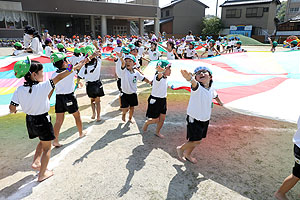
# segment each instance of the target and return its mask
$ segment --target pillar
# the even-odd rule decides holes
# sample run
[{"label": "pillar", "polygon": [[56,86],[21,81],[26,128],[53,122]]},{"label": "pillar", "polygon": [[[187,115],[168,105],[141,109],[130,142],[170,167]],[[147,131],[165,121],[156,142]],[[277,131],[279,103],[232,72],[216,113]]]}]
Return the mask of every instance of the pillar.
[{"label": "pillar", "polygon": [[91,37],[94,38],[96,37],[95,26],[95,17],[94,16],[90,16],[91,26]]},{"label": "pillar", "polygon": [[139,35],[142,36],[144,35],[144,20],[140,18],[139,21]]},{"label": "pillar", "polygon": [[101,16],[101,33],[102,37],[106,37],[104,36],[107,35],[107,23],[106,16]]},{"label": "pillar", "polygon": [[156,36],[158,37],[159,35],[160,29],[159,18],[155,18],[154,21],[154,31]]}]

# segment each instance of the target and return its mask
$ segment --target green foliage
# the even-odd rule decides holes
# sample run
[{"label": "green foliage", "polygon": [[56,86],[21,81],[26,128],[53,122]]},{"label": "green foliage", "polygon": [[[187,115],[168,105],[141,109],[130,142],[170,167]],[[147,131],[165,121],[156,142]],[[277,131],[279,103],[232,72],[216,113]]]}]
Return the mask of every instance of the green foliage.
[{"label": "green foliage", "polygon": [[242,40],[242,45],[247,46],[253,46],[251,45],[259,46],[263,46],[264,44],[252,38],[242,35],[229,34],[231,35],[226,35],[227,38],[234,37],[240,37],[241,42]]},{"label": "green foliage", "polygon": [[280,6],[279,4],[277,7],[276,19],[277,17],[281,23],[282,22],[283,22],[285,17],[286,11],[287,1],[282,1]]},{"label": "green foliage", "polygon": [[208,18],[204,18],[203,22],[203,26],[202,33],[204,35],[217,35],[219,34],[222,27],[221,19],[217,17],[210,17]]}]

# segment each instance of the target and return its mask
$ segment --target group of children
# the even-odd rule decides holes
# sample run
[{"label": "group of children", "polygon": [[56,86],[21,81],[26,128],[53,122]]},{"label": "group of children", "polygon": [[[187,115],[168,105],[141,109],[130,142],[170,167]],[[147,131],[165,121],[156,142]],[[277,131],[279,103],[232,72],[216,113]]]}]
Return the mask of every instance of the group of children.
[{"label": "group of children", "polygon": [[[92,119],[101,120],[100,115],[101,109],[100,98],[104,96],[103,84],[100,80],[101,70],[101,46],[104,42],[96,41],[91,42],[87,37],[87,46],[74,49],[74,56],[67,59],[64,48],[60,48],[62,43],[56,43],[59,52],[54,53],[46,47],[54,44],[51,39],[45,38],[45,49],[50,54],[50,60],[57,69],[49,80],[43,81],[43,67],[41,63],[27,59],[16,63],[14,69],[16,77],[25,79],[25,83],[16,90],[9,106],[11,113],[16,113],[16,108],[19,104],[26,115],[26,124],[30,140],[37,137],[41,140],[37,146],[33,161],[32,168],[39,171],[38,181],[42,181],[52,176],[53,172],[47,169],[51,151],[51,143],[57,147],[61,146],[58,139],[60,130],[64,120],[65,111],[73,115],[80,137],[84,137],[86,133],[83,128],[77,101],[74,92],[74,76],[86,81],[86,92],[90,100],[92,111]],[[145,40],[136,37],[132,40],[116,39],[117,46],[112,57],[116,64],[117,84],[119,91],[120,107],[122,111],[122,119],[125,123],[127,113],[129,113],[128,121],[133,123],[134,108],[138,105],[137,86],[137,81],[144,81],[152,86],[151,94],[148,99],[148,106],[146,114],[147,119],[143,126],[143,132],[147,131],[149,125],[156,124],[156,135],[160,138],[164,138],[160,131],[164,123],[167,109],[167,79],[171,74],[171,64],[168,60],[184,58],[191,59],[199,57],[194,48],[196,42],[182,40],[175,44],[174,40],[168,40],[166,47],[158,43],[157,38]],[[193,150],[199,145],[201,140],[206,137],[212,108],[212,100],[214,99],[222,106],[222,102],[213,88],[212,72],[208,67],[200,66],[192,73],[181,69],[182,76],[191,83],[191,94],[187,110],[187,142],[176,148],[179,160],[197,163],[197,159],[192,156]],[[292,174],[288,177],[275,195],[278,199],[285,199],[285,193],[291,189],[300,179],[300,157],[299,128],[294,138],[295,166]],[[138,67],[142,64],[143,54],[148,52],[150,60],[157,60],[156,72],[152,80],[147,79]],[[48,112],[50,108],[49,100],[55,88],[56,95],[56,103],[55,107],[56,121],[53,128]],[[220,53],[220,44],[210,39],[207,46],[203,45],[209,57]],[[158,44],[167,50],[167,60],[160,60],[161,55],[157,48]],[[241,42],[237,41],[233,46],[234,52],[241,52]],[[16,47],[23,45],[16,43]]]}]

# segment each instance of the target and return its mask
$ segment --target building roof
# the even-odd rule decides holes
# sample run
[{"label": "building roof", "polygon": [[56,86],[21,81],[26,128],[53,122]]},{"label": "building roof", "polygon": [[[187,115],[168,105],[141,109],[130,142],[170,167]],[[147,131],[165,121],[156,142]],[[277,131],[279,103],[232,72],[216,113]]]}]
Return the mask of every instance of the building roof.
[{"label": "building roof", "polygon": [[235,6],[237,6],[249,4],[255,4],[268,3],[272,3],[274,1],[276,2],[274,3],[281,4],[280,0],[227,0],[222,4],[221,3],[220,7]]},{"label": "building roof", "polygon": [[[163,9],[169,7],[171,7],[181,2],[186,1],[184,0],[172,0],[171,3],[168,4],[160,8]],[[198,0],[192,0],[195,1],[195,2],[200,4],[206,8],[210,8],[208,6]]]},{"label": "building roof", "polygon": [[[174,18],[175,17],[171,17],[164,19],[160,19],[159,25],[160,24],[161,24],[169,22],[173,20]],[[146,24],[145,25],[145,26],[149,26],[154,25],[154,21],[152,21]]]}]

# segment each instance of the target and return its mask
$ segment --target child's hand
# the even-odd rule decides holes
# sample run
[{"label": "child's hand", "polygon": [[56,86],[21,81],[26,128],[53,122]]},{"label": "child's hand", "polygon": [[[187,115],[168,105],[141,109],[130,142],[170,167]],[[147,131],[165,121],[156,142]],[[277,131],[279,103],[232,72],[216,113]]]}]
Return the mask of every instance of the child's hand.
[{"label": "child's hand", "polygon": [[186,70],[181,70],[181,73],[184,78],[188,81],[190,81],[192,76],[193,75]]},{"label": "child's hand", "polygon": [[95,40],[94,39],[92,43],[96,48],[98,46],[98,42]]}]

